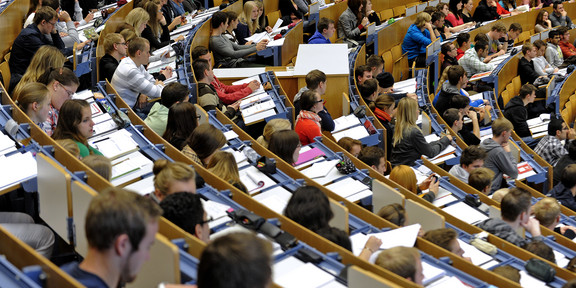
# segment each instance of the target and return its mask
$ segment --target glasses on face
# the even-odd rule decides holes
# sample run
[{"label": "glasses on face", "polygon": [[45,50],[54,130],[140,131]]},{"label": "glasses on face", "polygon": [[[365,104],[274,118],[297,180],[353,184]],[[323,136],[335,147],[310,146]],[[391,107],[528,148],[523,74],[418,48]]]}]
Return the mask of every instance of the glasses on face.
[{"label": "glasses on face", "polygon": [[66,92],[67,93],[69,98],[71,98],[75,93],[76,92],[70,91],[64,87],[65,86],[60,83],[58,83]]},{"label": "glasses on face", "polygon": [[203,225],[213,221],[214,220],[213,217],[209,216],[211,217],[209,217],[205,220],[202,221],[198,224]]},{"label": "glasses on face", "polygon": [[127,46],[127,43],[125,42],[121,42],[123,43],[115,43],[118,45],[122,45]]},{"label": "glasses on face", "polygon": [[324,99],[320,99],[320,100],[315,101],[315,103],[323,103],[324,101]]}]

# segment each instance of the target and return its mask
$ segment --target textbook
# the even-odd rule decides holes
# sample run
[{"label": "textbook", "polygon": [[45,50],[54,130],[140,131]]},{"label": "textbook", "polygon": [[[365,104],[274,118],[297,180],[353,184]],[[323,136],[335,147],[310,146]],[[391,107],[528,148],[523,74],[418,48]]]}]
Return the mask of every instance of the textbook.
[{"label": "textbook", "polygon": [[119,158],[112,161],[112,176],[110,181],[113,185],[118,186],[130,181],[141,176],[152,172],[153,166],[153,162],[140,152],[137,151]]},{"label": "textbook", "polygon": [[346,116],[342,116],[336,119],[334,119],[335,127],[332,133],[336,133],[343,130],[348,129],[354,126],[361,124],[359,119],[353,114],[351,114]]},{"label": "textbook", "polygon": [[321,149],[317,148],[313,148],[305,152],[301,153],[300,154],[298,160],[294,165],[295,166],[302,164],[317,158],[325,156],[325,154]]},{"label": "textbook", "polygon": [[350,197],[355,194],[362,192],[369,189],[369,187],[360,181],[349,177],[337,182],[335,182],[325,187],[329,189],[333,192],[344,198]]},{"label": "textbook", "polygon": [[131,133],[124,129],[122,129],[117,131],[97,137],[93,137],[89,139],[88,144],[95,148],[108,158],[115,159],[122,156],[139,150],[138,144],[132,139]]}]

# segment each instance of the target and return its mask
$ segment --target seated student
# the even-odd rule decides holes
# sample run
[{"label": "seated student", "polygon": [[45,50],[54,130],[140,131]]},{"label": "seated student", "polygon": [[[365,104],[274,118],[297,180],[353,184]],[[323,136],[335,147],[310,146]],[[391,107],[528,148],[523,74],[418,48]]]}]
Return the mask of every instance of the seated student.
[{"label": "seated student", "polygon": [[565,169],[568,165],[575,164],[576,164],[576,141],[570,141],[570,143],[567,148],[568,152],[569,153],[561,157],[560,158],[557,163],[554,167],[553,176],[553,185],[555,186],[559,183],[561,179]]},{"label": "seated student", "polygon": [[196,184],[195,179],[196,175],[194,169],[188,165],[180,162],[170,162],[164,159],[155,160],[153,169],[154,177],[154,192],[147,195],[149,197],[156,203],[160,203],[169,195],[179,192],[183,192],[196,193]]},{"label": "seated student", "polygon": [[182,150],[186,144],[186,140],[198,125],[198,119],[196,115],[196,110],[194,104],[187,102],[182,102],[180,103],[176,103],[169,108],[165,131],[162,136],[167,141],[173,146],[179,150]]},{"label": "seated student", "polygon": [[474,21],[478,22],[482,22],[496,20],[500,18],[500,15],[497,10],[497,4],[496,0],[481,0],[475,10],[473,17]]},{"label": "seated student", "polygon": [[198,268],[198,275],[197,288],[223,288],[227,287],[248,288],[267,288],[272,282],[272,246],[268,241],[261,238],[250,232],[251,233],[234,233],[228,234],[211,241],[203,251],[200,258],[200,262]]},{"label": "seated student", "polygon": [[499,40],[507,35],[507,30],[503,23],[496,22],[492,27],[490,32],[487,33],[488,39],[488,55],[496,54],[495,56],[505,55],[506,51],[504,45]]},{"label": "seated student", "polygon": [[294,191],[284,210],[283,214],[287,217],[306,228],[312,231],[317,231],[323,228],[329,227],[330,220],[334,217],[328,197],[319,189],[313,186],[301,186]]},{"label": "seated student", "polygon": [[460,159],[460,165],[454,165],[449,171],[449,173],[465,183],[468,183],[469,176],[471,172],[477,169],[482,167],[484,164],[484,160],[486,157],[486,151],[478,146],[472,145],[463,150]]},{"label": "seated student", "polygon": [[83,164],[90,168],[95,172],[106,180],[110,181],[112,174],[112,165],[111,160],[106,157],[102,155],[88,155],[82,159]]},{"label": "seated student", "polygon": [[475,170],[471,172],[468,180],[468,184],[473,188],[482,193],[488,195],[491,189],[492,180],[494,177],[494,172],[487,168],[482,168],[475,169]]},{"label": "seated student", "polygon": [[409,27],[402,44],[402,53],[408,53],[407,56],[410,68],[415,61],[416,63],[416,67],[420,68],[425,67],[426,47],[436,39],[436,35],[430,22],[432,18],[429,14],[423,12],[418,14],[415,23]]},{"label": "seated student", "polygon": [[[574,139],[574,131],[568,127],[562,119],[552,119],[548,125],[548,134],[541,139],[534,150],[535,153],[539,155],[552,166],[556,165],[561,157],[568,154],[567,148],[572,139]],[[566,140],[566,144],[562,144],[562,140]]]},{"label": "seated student", "polygon": [[65,265],[61,269],[87,287],[117,287],[122,284],[132,282],[136,277],[140,267],[149,257],[149,248],[153,245],[158,228],[158,219],[161,215],[161,209],[150,200],[134,192],[130,192],[119,188],[110,188],[93,197],[86,215],[85,228],[88,241],[88,251],[81,263],[73,262]]},{"label": "seated student", "polygon": [[560,68],[564,66],[564,60],[559,43],[562,37],[562,35],[556,30],[550,30],[549,33],[549,37],[548,44],[546,49],[545,58],[553,67]]},{"label": "seated student", "polygon": [[510,265],[503,265],[495,268],[491,271],[494,273],[501,276],[514,282],[520,284],[520,281],[521,275],[519,270],[515,268]]},{"label": "seated student", "polygon": [[[232,11],[226,11],[226,12],[228,19],[228,25],[225,32],[223,34],[225,37],[234,43],[240,45],[235,31],[237,30],[239,24],[238,15],[236,12]],[[244,45],[249,45],[253,43],[252,41],[248,41],[244,40]]]},{"label": "seated student", "polygon": [[163,217],[188,233],[199,239],[205,243],[209,243],[210,239],[210,229],[208,225],[211,219],[207,215],[203,207],[202,200],[199,195],[185,192],[178,192],[167,195],[159,204],[163,211]]},{"label": "seated student", "polygon": [[210,39],[210,48],[214,54],[215,62],[216,67],[230,68],[245,67],[257,67],[262,66],[250,62],[243,57],[261,50],[265,50],[268,41],[265,39],[256,44],[246,45],[242,45],[236,44],[230,41],[224,36],[228,23],[228,17],[226,13],[220,11],[213,14],[211,21],[213,30]]},{"label": "seated student", "polygon": [[374,23],[377,26],[381,25],[381,21],[379,17],[377,12],[372,9],[372,1],[370,0],[365,0],[361,3],[363,3],[363,7],[364,11],[363,13],[368,19],[370,23]]},{"label": "seated student", "polygon": [[278,131],[290,130],[292,129],[292,125],[290,121],[286,119],[279,118],[275,118],[267,122],[265,126],[263,131],[263,135],[259,136],[256,141],[265,148],[269,148],[269,142],[273,134]]},{"label": "seated student", "polygon": [[12,99],[17,99],[13,96],[19,93],[19,91],[25,84],[31,83],[40,82],[40,78],[51,69],[63,67],[73,68],[71,64],[61,52],[55,46],[45,45],[39,48],[30,63],[24,74],[20,78],[16,76],[5,80],[10,81],[10,87],[8,91],[8,95],[12,96]]},{"label": "seated student", "polygon": [[473,19],[472,12],[474,8],[474,1],[472,0],[463,0],[462,3],[463,4],[462,6],[461,13],[463,20],[464,23],[473,23],[473,26],[477,25],[476,24],[475,20],[474,22]]},{"label": "seated student", "polygon": [[204,123],[195,128],[186,141],[186,145],[182,150],[183,154],[191,158],[196,163],[205,167],[210,164],[211,159],[216,151],[220,150],[226,143],[226,138],[222,132],[211,124]]},{"label": "seated student", "polygon": [[338,37],[343,38],[345,42],[347,42],[349,46],[357,46],[359,41],[363,41],[361,33],[365,31],[365,27],[370,23],[367,17],[364,16],[364,9],[362,0],[348,0],[348,8],[339,16],[338,27]]},{"label": "seated student", "polygon": [[465,251],[461,248],[458,239],[458,235],[456,231],[450,228],[442,228],[428,231],[424,234],[423,238],[444,249],[449,251],[466,260],[471,262],[471,258],[463,256]]},{"label": "seated student", "polygon": [[360,85],[364,83],[365,80],[373,78],[372,77],[371,69],[369,66],[365,65],[361,65],[356,67],[354,74],[356,78],[356,85]]},{"label": "seated student", "polygon": [[464,16],[462,12],[465,1],[459,0],[453,0],[448,2],[448,6],[443,7],[446,9],[445,7],[448,7],[448,13],[445,13],[447,10],[441,10],[445,15],[446,24],[448,25],[451,32],[458,32],[464,29],[474,27],[475,23],[471,21],[464,21]]},{"label": "seated student", "polygon": [[269,26],[268,20],[265,14],[269,14],[264,12],[264,5],[263,1],[259,0],[256,0],[255,2],[258,8],[258,17],[256,21],[259,23],[259,29],[256,29],[256,33],[266,32],[271,33],[273,32],[272,27]]},{"label": "seated student", "polygon": [[488,56],[489,49],[488,48],[488,43],[483,41],[477,41],[475,44],[474,49],[469,49],[465,52],[464,56],[460,58],[459,63],[464,69],[469,77],[471,77],[476,74],[491,71],[495,68],[493,64],[485,63],[484,59]]},{"label": "seated student", "polygon": [[558,226],[560,220],[561,210],[560,205],[556,199],[551,197],[545,197],[538,201],[532,208],[534,216],[540,223],[540,224],[557,233],[561,234],[566,237],[573,240],[576,236],[576,227],[563,225]]},{"label": "seated student", "polygon": [[502,200],[500,208],[501,210],[501,219],[490,218],[481,222],[476,226],[517,246],[522,246],[531,241],[524,239],[523,235],[519,235],[516,231],[521,227],[525,228],[532,236],[532,241],[540,241],[542,237],[540,231],[540,226],[538,220],[531,218],[531,197],[530,193],[519,188],[512,188],[509,192]]},{"label": "seated student", "polygon": [[42,83],[33,82],[25,84],[14,96],[17,104],[24,113],[37,125],[42,129],[47,118],[48,120],[48,114],[50,110],[50,96],[48,88]]},{"label": "seated student", "polygon": [[487,156],[484,162],[484,166],[492,170],[496,174],[492,183],[491,192],[501,188],[503,174],[510,176],[510,178],[515,179],[518,175],[517,162],[509,147],[508,139],[510,138],[513,125],[510,121],[505,118],[498,118],[492,122],[492,131],[493,135],[492,138],[486,139],[479,146],[487,151]]},{"label": "seated student", "polygon": [[59,117],[59,112],[64,102],[72,97],[79,85],[79,80],[76,76],[73,71],[67,68],[50,68],[45,74],[40,77],[38,82],[46,84],[50,95],[50,107],[47,118],[44,123],[42,128],[50,137],[56,128]]},{"label": "seated student", "polygon": [[456,39],[458,46],[456,60],[460,60],[467,50],[471,48],[470,39],[470,34],[468,33],[459,33]]},{"label": "seated student", "polygon": [[562,177],[560,183],[554,186],[554,188],[546,195],[551,197],[556,198],[561,204],[574,211],[576,211],[576,198],[575,200],[576,192],[576,165],[571,164],[566,167],[562,173]]},{"label": "seated student", "polygon": [[[334,243],[351,252],[352,252],[352,245],[348,234],[344,231],[335,227],[326,227],[316,231],[316,234]],[[379,247],[378,245],[374,251],[376,251]],[[366,247],[363,249],[371,249]],[[373,236],[370,237],[376,238]],[[368,261],[368,259],[365,260]]]},{"label": "seated student", "polygon": [[[316,69],[309,72],[308,73],[305,78],[306,86],[301,88],[295,96],[293,100],[294,105],[295,109],[295,114],[297,118],[300,113],[301,109],[301,101],[300,101],[302,94],[306,91],[314,91],[322,97],[326,93],[327,85],[327,78],[324,72]],[[317,113],[321,120],[320,124],[323,131],[333,131],[335,127],[334,122],[330,114],[327,110],[322,103],[321,108]]]},{"label": "seated student", "polygon": [[394,127],[392,123],[395,116],[395,102],[393,97],[388,94],[381,94],[376,99],[369,107],[373,112],[382,125],[386,130],[387,152],[386,150],[387,159],[391,157],[393,142]]},{"label": "seated student", "polygon": [[552,27],[561,26],[572,28],[573,24],[565,9],[564,8],[563,3],[560,1],[554,1],[553,6],[553,12],[551,13],[549,17],[551,21],[552,25]]},{"label": "seated student", "polygon": [[[233,103],[251,94],[259,88],[260,84],[258,80],[254,80],[248,83],[241,84],[237,85],[226,85],[219,81],[217,77],[214,74],[214,81],[210,83],[216,90],[220,99],[221,99],[224,104],[228,105]],[[193,61],[197,59],[202,59],[206,60],[211,63],[212,59],[211,54],[206,47],[202,46],[197,46],[193,48],[191,53]]]},{"label": "seated student", "polygon": [[377,214],[380,217],[396,225],[401,227],[405,225],[406,217],[406,213],[405,209],[401,205],[397,203],[393,203],[385,206],[380,209]]},{"label": "seated student", "polygon": [[51,258],[55,240],[55,236],[51,229],[43,225],[35,224],[34,220],[29,214],[18,212],[0,212],[0,226],[29,246],[47,259]]},{"label": "seated student", "polygon": [[166,23],[170,23],[168,26],[169,31],[173,31],[177,26],[188,24],[185,15],[186,11],[181,2],[187,2],[189,1],[172,0],[163,1],[163,4],[161,8],[161,11],[166,21]]},{"label": "seated student", "polygon": [[[533,85],[529,84],[524,84],[521,88],[518,96],[516,96],[509,101],[504,108],[503,115],[513,124],[514,130],[520,137],[525,138],[531,138],[528,140],[533,140],[530,130],[526,121],[528,120],[528,111],[526,108],[527,104],[533,103],[536,96],[536,89]],[[530,43],[528,43],[523,46],[525,47]]]},{"label": "seated student", "polygon": [[349,138],[351,137],[342,137],[337,143],[338,145],[351,154],[355,157],[358,157],[359,154],[362,149],[362,143],[360,140]]},{"label": "seated student", "polygon": [[448,68],[447,73],[447,81],[443,82],[441,90],[436,99],[434,105],[439,115],[443,115],[445,111],[453,106],[451,102],[452,98],[456,95],[460,95],[461,89],[465,87],[468,81],[468,76],[467,78],[466,72],[462,66],[458,65],[453,65]]},{"label": "seated student", "polygon": [[115,33],[110,33],[105,35],[104,42],[104,49],[106,54],[100,59],[99,66],[99,76],[100,80],[107,80],[111,81],[113,77],[115,71],[123,57],[126,57],[127,53],[127,44],[125,40],[121,34]]},{"label": "seated student", "polygon": [[537,57],[537,48],[530,43],[525,43],[522,48],[523,57],[519,59],[518,68],[518,74],[523,84],[535,84],[537,79],[543,77],[538,74],[535,69],[533,59]]},{"label": "seated student", "polygon": [[80,150],[80,156],[83,158],[89,155],[102,155],[102,153],[88,145],[87,139],[92,136],[94,123],[92,120],[92,114],[90,104],[84,100],[71,99],[64,102],[60,110],[59,120],[53,135],[52,138],[56,140],[65,139],[71,139],[75,141]]},{"label": "seated student", "polygon": [[499,42],[503,44],[503,49],[504,51],[508,51],[508,49],[514,46],[515,41],[523,31],[521,24],[517,23],[513,23],[509,26],[507,34],[504,34],[499,40]]},{"label": "seated student", "polygon": [[245,1],[244,4],[242,13],[238,17],[239,22],[234,32],[239,45],[245,45],[248,41],[244,38],[247,38],[256,33],[259,28],[258,15],[258,7],[255,1]]},{"label": "seated student", "polygon": [[399,246],[384,250],[378,255],[375,264],[385,269],[419,285],[421,285],[424,278],[420,252],[415,248],[411,247],[411,248]]},{"label": "seated student", "polygon": [[148,13],[141,7],[137,7],[128,13],[124,19],[125,22],[133,27],[137,37],[142,37],[141,34],[146,27],[146,25],[150,17]]},{"label": "seated student", "polygon": [[537,241],[536,242],[532,242],[528,243],[522,247],[525,250],[538,256],[555,264],[556,264],[556,261],[554,252],[552,248],[544,243],[545,242]]},{"label": "seated student", "polygon": [[449,43],[444,43],[441,47],[441,52],[443,55],[444,59],[441,66],[440,70],[440,74],[448,67],[454,65],[458,65],[457,53],[458,53],[456,48],[454,44],[447,42]]},{"label": "seated student", "polygon": [[321,123],[322,118],[317,114],[324,109],[323,100],[317,92],[310,90],[304,92],[300,98],[300,104],[301,110],[296,120],[294,132],[298,133],[302,145],[307,145],[316,141],[314,138],[322,135],[321,130]]},{"label": "seated student", "polygon": [[299,157],[301,146],[300,139],[298,134],[292,130],[282,130],[276,132],[271,135],[269,143],[268,150],[276,155],[280,159],[284,160],[288,164],[292,165],[297,162]]},{"label": "seated student", "polygon": [[167,85],[162,91],[161,96],[161,100],[155,103],[152,107],[147,117],[144,121],[151,129],[159,135],[163,135],[166,130],[167,122],[168,120],[169,108],[173,106],[174,104],[184,102],[188,102],[189,91],[187,87],[177,82],[174,82]]},{"label": "seated student", "polygon": [[550,74],[558,72],[558,68],[551,65],[544,56],[546,52],[547,48],[547,43],[541,40],[536,40],[533,44],[537,49],[537,57],[533,58],[532,60],[534,64],[534,68],[536,72],[539,76],[547,76]]},{"label": "seated student", "polygon": [[221,151],[217,151],[214,155],[212,160],[207,167],[213,174],[218,176],[243,192],[246,193],[248,192],[246,187],[240,179],[238,168],[234,155],[228,152]]},{"label": "seated student", "polygon": [[428,143],[424,137],[421,130],[416,124],[418,116],[418,105],[416,100],[409,98],[402,98],[399,102],[396,114],[396,123],[393,138],[394,139],[391,160],[392,166],[403,165],[413,165],[416,160],[420,159],[422,155],[429,157],[435,157],[451,143],[452,139],[450,135],[443,136],[440,140]]},{"label": "seated student", "polygon": [[361,161],[375,170],[379,173],[383,175],[386,171],[387,162],[386,159],[386,151],[378,147],[374,146],[363,147],[357,157]]},{"label": "seated student", "polygon": [[[450,108],[443,114],[443,118],[453,131],[458,134],[467,145],[479,145],[481,141],[480,140],[479,128],[477,116],[476,112],[468,110],[468,117],[472,120],[473,130],[474,131],[470,131],[467,127],[463,125],[462,113],[454,108]],[[466,97],[461,95],[457,97]]]},{"label": "seated student", "polygon": [[549,12],[543,9],[541,10],[540,10],[536,18],[535,31],[535,33],[539,33],[552,28],[553,27],[550,19],[549,18]]},{"label": "seated student", "polygon": [[[398,165],[392,169],[389,179],[395,182],[401,186],[431,203],[435,200],[439,187],[439,181],[432,175],[418,185],[415,173],[411,167],[404,165]],[[429,189],[429,192],[422,194],[422,191]]]},{"label": "seated student", "polygon": [[365,103],[369,106],[373,105],[374,100],[375,101],[379,94],[379,87],[378,80],[377,80],[373,78],[365,80],[363,84],[359,85],[358,86],[358,90]]},{"label": "seated student", "polygon": [[330,38],[333,36],[336,30],[334,20],[323,17],[319,20],[317,27],[317,31],[309,38],[308,44],[331,44]]},{"label": "seated student", "polygon": [[433,29],[435,33],[436,38],[440,38],[442,42],[443,41],[447,41],[445,40],[452,37],[452,35],[448,29],[444,24],[445,24],[445,14],[441,12],[437,11],[431,15],[431,20]]},{"label": "seated student", "polygon": [[384,65],[385,63],[382,57],[378,55],[374,54],[369,56],[366,60],[366,65],[371,68],[372,78],[376,78],[377,76],[383,72]]},{"label": "seated student", "polygon": [[388,72],[384,72],[377,74],[376,79],[378,82],[378,93],[380,94],[384,93],[389,95],[393,97],[396,103],[402,98],[407,97],[417,100],[417,96],[415,93],[411,93],[395,92],[393,87],[395,80],[392,74]]},{"label": "seated student", "polygon": [[152,50],[160,49],[172,43],[184,40],[186,36],[182,35],[178,36],[176,39],[172,40],[170,38],[170,31],[165,19],[162,14],[161,8],[162,4],[149,1],[144,5],[144,9],[145,9],[149,16],[149,20],[147,21],[146,28],[141,32],[141,36],[149,41]]},{"label": "seated student", "polygon": [[211,84],[214,80],[212,68],[209,62],[203,59],[197,59],[192,64],[195,76],[198,83],[198,103],[205,111],[216,110],[220,110],[229,118],[236,123],[240,121],[241,117],[239,114],[239,108],[240,102],[238,101],[232,104],[225,106],[221,99],[218,96],[216,89]]},{"label": "seated student", "polygon": [[560,34],[561,38],[559,45],[562,51],[563,56],[565,59],[576,55],[576,47],[571,43],[570,42],[570,29],[567,27],[562,26],[557,29]]}]

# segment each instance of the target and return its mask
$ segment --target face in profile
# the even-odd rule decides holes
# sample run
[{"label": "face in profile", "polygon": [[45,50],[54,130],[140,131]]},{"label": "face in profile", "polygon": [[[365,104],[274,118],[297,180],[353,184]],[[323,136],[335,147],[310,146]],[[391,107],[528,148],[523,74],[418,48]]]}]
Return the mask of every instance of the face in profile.
[{"label": "face in profile", "polygon": [[124,263],[122,263],[120,279],[121,283],[129,283],[134,281],[141,268],[142,264],[149,259],[150,254],[150,250],[154,242],[156,234],[158,230],[158,222],[155,221],[147,224],[146,235],[141,241],[137,250],[133,247],[131,253],[128,254],[124,260]]}]

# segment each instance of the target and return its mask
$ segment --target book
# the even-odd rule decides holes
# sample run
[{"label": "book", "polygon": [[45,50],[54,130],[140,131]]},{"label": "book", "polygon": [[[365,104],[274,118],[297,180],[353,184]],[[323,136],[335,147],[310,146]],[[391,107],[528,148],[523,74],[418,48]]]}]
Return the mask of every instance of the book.
[{"label": "book", "polygon": [[325,156],[325,154],[321,149],[317,148],[313,148],[303,153],[300,153],[298,160],[294,165],[295,166],[302,164],[317,158]]}]

